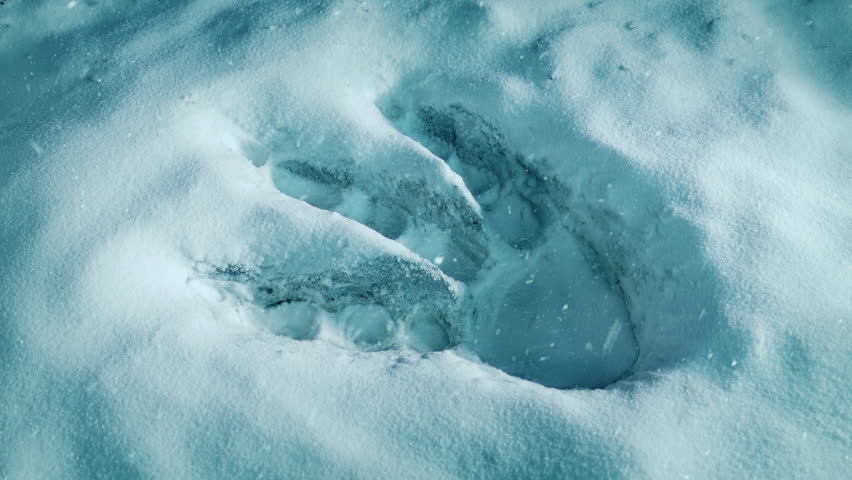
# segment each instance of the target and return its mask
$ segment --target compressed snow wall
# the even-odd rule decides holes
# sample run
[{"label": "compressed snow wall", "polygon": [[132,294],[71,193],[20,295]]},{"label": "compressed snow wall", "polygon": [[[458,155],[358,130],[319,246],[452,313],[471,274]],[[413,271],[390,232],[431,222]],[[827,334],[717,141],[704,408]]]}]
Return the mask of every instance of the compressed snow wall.
[{"label": "compressed snow wall", "polygon": [[340,477],[369,478],[839,478],[849,469],[852,446],[849,321],[852,317],[852,119],[851,6],[843,2],[526,2],[222,1],[160,2],[7,0],[0,4],[0,442],[0,478],[127,478]]}]

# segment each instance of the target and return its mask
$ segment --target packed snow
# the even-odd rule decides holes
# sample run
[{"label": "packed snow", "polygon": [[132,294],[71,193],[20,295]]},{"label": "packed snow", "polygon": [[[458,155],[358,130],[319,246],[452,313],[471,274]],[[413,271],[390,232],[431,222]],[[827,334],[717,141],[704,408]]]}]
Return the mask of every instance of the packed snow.
[{"label": "packed snow", "polygon": [[402,1],[3,1],[0,10],[0,478],[842,478],[852,467],[852,6],[848,1]]}]

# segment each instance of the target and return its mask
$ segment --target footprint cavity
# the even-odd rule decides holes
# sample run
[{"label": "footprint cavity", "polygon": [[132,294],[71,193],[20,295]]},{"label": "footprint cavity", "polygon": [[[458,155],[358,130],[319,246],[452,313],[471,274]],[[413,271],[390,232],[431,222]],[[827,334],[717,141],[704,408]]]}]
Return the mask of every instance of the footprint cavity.
[{"label": "footprint cavity", "polygon": [[514,376],[555,388],[602,388],[638,371],[640,352],[651,300],[638,284],[654,277],[636,266],[622,235],[613,235],[619,221],[605,205],[587,199],[596,196],[568,180],[543,174],[536,163],[511,148],[501,128],[460,103],[401,103],[390,97],[379,102],[380,111],[396,130],[396,141],[354,151],[345,140],[336,143],[328,140],[292,148],[269,148],[268,163],[274,184],[283,194],[306,202],[305,208],[337,212],[345,221],[370,228],[388,247],[386,254],[370,257],[357,264],[341,266],[318,259],[314,272],[295,275],[288,273],[287,261],[254,267],[200,262],[198,270],[214,281],[243,286],[243,298],[254,307],[256,325],[267,332],[300,340],[324,340],[366,352],[404,347],[423,352],[460,348],[476,354],[482,361]]}]

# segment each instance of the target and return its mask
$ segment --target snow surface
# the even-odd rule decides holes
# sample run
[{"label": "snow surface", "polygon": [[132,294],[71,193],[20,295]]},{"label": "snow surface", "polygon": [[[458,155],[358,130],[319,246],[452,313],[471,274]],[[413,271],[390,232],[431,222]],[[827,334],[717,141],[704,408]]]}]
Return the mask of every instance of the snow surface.
[{"label": "snow surface", "polygon": [[841,478],[852,468],[852,194],[852,5],[847,1],[455,2],[302,1],[4,1],[0,12],[0,478],[571,478]]}]

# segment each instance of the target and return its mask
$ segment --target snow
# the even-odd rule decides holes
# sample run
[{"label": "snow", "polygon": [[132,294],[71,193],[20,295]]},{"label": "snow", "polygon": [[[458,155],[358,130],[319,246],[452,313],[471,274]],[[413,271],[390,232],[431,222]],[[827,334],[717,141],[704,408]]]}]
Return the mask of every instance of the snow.
[{"label": "snow", "polygon": [[852,403],[848,402],[852,267],[852,137],[851,7],[843,2],[417,2],[230,2],[6,1],[0,8],[0,464],[0,478],[248,477],[461,478],[838,478],[852,465]]}]

